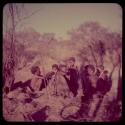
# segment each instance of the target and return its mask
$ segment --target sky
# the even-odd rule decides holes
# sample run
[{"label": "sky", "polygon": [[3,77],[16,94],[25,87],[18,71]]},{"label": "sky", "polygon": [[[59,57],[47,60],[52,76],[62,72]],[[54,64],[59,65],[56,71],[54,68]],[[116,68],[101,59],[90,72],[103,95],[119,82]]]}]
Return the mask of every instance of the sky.
[{"label": "sky", "polygon": [[24,21],[23,22],[23,27],[22,26],[18,29],[21,30],[24,27],[31,27],[35,29],[37,31],[41,33],[50,33],[52,32],[56,34],[56,36],[61,37],[65,39],[68,38],[67,32],[71,30],[73,28],[77,28],[79,25],[88,21],[95,21],[99,22],[102,26],[106,27],[110,30],[114,31],[118,31],[118,32],[122,30],[122,10],[120,6],[120,5],[112,3],[83,3],[77,4],[79,3],[63,4],[65,3],[60,4],[56,4],[52,3],[53,4],[47,3],[49,4],[25,4],[24,3],[26,12],[29,13],[33,12],[39,9],[41,9],[40,10],[29,18],[28,18]]}]

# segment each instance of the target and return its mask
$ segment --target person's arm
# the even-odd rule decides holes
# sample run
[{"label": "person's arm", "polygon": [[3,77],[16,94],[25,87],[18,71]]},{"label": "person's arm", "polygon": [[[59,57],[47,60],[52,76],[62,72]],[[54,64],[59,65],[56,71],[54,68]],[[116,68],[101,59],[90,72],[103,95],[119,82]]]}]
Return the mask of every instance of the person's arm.
[{"label": "person's arm", "polygon": [[32,79],[28,80],[22,84],[26,87],[27,87],[28,92],[34,92],[34,90],[31,86],[31,80]]},{"label": "person's arm", "polygon": [[39,75],[33,75],[34,77],[42,79],[44,78],[42,75],[38,76]]},{"label": "person's arm", "polygon": [[44,79],[46,78],[42,79],[40,87],[39,91],[40,89],[40,91],[47,86],[48,82],[48,79]]},{"label": "person's arm", "polygon": [[28,87],[33,93],[35,91],[31,86],[30,84]]},{"label": "person's arm", "polygon": [[64,75],[64,78],[67,79],[65,80],[69,82],[70,78],[70,76],[68,75]]}]

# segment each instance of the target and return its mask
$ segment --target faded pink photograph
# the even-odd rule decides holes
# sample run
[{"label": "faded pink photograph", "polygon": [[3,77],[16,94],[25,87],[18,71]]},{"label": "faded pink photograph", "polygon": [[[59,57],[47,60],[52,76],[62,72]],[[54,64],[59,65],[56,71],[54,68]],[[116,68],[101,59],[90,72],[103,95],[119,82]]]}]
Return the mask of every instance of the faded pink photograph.
[{"label": "faded pink photograph", "polygon": [[65,121],[80,122],[116,122],[121,120],[122,114],[122,9],[120,5],[113,3],[67,3],[63,4],[55,3],[41,3],[37,4],[33,3],[7,3],[3,9],[3,63],[2,72],[3,76],[2,95],[2,108],[4,120],[10,122],[61,122]]}]

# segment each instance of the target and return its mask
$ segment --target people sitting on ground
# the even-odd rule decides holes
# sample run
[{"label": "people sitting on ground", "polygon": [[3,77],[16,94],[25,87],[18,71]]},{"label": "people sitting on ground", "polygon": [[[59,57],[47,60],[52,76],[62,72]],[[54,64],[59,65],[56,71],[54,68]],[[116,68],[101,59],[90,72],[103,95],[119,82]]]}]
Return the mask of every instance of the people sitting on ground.
[{"label": "people sitting on ground", "polygon": [[78,69],[76,65],[75,64],[75,58],[74,57],[70,57],[67,61],[67,75],[69,75],[69,80],[68,85],[71,92],[73,93],[74,97],[76,96],[78,92],[77,92],[79,87],[78,82],[78,77],[79,77],[78,73]]},{"label": "people sitting on ground", "polygon": [[40,68],[37,66],[32,66],[31,68],[32,78],[27,80],[28,81],[23,82],[21,81],[14,83],[12,87],[11,86],[11,91],[13,91],[18,88],[24,88],[28,91],[26,92],[31,92],[40,91],[40,87],[42,83],[43,85],[42,79],[43,81],[43,76],[41,75]]}]

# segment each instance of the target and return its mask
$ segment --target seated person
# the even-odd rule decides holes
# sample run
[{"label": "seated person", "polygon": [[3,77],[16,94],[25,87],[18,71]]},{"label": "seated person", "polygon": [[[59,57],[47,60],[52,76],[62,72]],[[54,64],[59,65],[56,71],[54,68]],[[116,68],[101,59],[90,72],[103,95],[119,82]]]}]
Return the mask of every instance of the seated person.
[{"label": "seated person", "polygon": [[21,89],[25,90],[25,92],[31,94],[29,93],[36,92],[37,92],[41,90],[41,88],[40,88],[43,83],[44,85],[43,77],[40,72],[40,68],[37,66],[33,66],[31,69],[31,73],[33,74],[32,78],[27,80],[28,81],[23,82],[21,81],[14,83],[12,87],[11,86],[11,91],[13,91],[19,88],[23,88]]},{"label": "seated person", "polygon": [[41,75],[40,68],[38,66],[34,66],[31,68],[31,72],[33,75],[31,80],[30,87],[33,89],[31,90],[36,92],[41,90],[40,89],[42,82],[43,76]]}]

